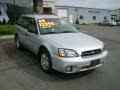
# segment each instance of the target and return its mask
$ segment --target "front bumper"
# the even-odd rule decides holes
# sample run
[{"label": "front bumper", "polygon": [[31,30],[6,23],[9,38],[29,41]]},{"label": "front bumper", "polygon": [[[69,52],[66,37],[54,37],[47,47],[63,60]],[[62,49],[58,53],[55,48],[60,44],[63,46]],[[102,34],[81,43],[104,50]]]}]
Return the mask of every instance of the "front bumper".
[{"label": "front bumper", "polygon": [[[53,54],[51,55],[52,61],[52,68],[58,71],[65,73],[74,73],[82,71],[84,71],[96,68],[102,65],[106,62],[107,62],[105,58],[107,57],[108,53],[109,52],[105,51],[100,54],[95,55],[83,58],[81,57],[67,58],[60,57]],[[95,61],[96,60],[100,60],[99,64],[91,65],[91,61]],[[69,67],[73,68],[69,71],[66,71],[67,66],[68,67]]]}]

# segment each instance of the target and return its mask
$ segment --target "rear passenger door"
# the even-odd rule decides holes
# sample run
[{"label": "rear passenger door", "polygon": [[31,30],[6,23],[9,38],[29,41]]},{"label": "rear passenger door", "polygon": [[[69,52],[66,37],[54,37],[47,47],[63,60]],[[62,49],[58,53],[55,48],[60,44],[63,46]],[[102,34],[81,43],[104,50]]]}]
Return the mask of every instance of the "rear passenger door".
[{"label": "rear passenger door", "polygon": [[16,27],[17,30],[16,30],[18,34],[18,38],[19,37],[21,43],[25,46],[26,46],[26,42],[25,37],[26,39],[25,35],[27,32],[28,22],[23,18],[25,17],[21,17],[17,22]]},{"label": "rear passenger door", "polygon": [[26,20],[28,24],[27,31],[25,34],[25,41],[26,45],[29,49],[30,50],[33,52],[34,52],[34,48],[33,45],[37,35],[38,34],[37,27],[35,19],[34,19],[30,17],[26,17],[25,20]]}]

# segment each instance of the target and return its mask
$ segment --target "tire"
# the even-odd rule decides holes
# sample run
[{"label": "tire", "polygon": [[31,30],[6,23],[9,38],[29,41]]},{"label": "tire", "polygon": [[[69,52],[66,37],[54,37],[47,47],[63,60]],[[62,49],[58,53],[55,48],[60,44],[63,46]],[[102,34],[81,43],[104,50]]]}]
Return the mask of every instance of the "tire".
[{"label": "tire", "polygon": [[52,66],[51,57],[49,53],[46,49],[42,49],[39,54],[38,57],[38,58],[40,62],[41,69],[46,73],[51,73],[52,71]]},{"label": "tire", "polygon": [[20,49],[18,50],[22,49],[22,45],[20,41],[18,36],[16,34],[15,38],[15,42],[17,49]]}]

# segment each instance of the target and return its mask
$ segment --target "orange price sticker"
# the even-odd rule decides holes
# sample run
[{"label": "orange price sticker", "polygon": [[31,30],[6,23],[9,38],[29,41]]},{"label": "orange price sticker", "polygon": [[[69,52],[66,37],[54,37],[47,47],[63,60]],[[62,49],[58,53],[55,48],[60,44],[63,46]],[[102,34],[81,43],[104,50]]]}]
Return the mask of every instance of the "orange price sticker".
[{"label": "orange price sticker", "polygon": [[39,26],[44,27],[50,27],[55,25],[55,23],[53,22],[48,22],[43,19],[42,19],[38,21],[39,25]]}]

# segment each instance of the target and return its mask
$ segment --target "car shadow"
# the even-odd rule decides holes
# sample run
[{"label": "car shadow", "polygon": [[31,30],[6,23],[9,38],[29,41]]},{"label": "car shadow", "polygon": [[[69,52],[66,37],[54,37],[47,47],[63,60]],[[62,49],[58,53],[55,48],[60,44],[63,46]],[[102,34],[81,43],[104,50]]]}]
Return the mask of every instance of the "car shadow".
[{"label": "car shadow", "polygon": [[52,82],[68,81],[73,80],[75,79],[84,77],[90,74],[93,74],[91,73],[95,70],[86,71],[73,74],[66,74],[55,71],[54,71],[50,74],[48,74],[42,71],[40,67],[39,63],[35,55],[29,51],[25,49],[19,50],[16,48],[13,40],[8,40],[10,41],[7,41],[3,43],[2,42],[2,46],[6,56],[9,58],[8,63],[10,63],[11,61],[12,64],[8,66],[6,70],[17,69],[17,70],[21,70],[32,76],[45,81]]}]

